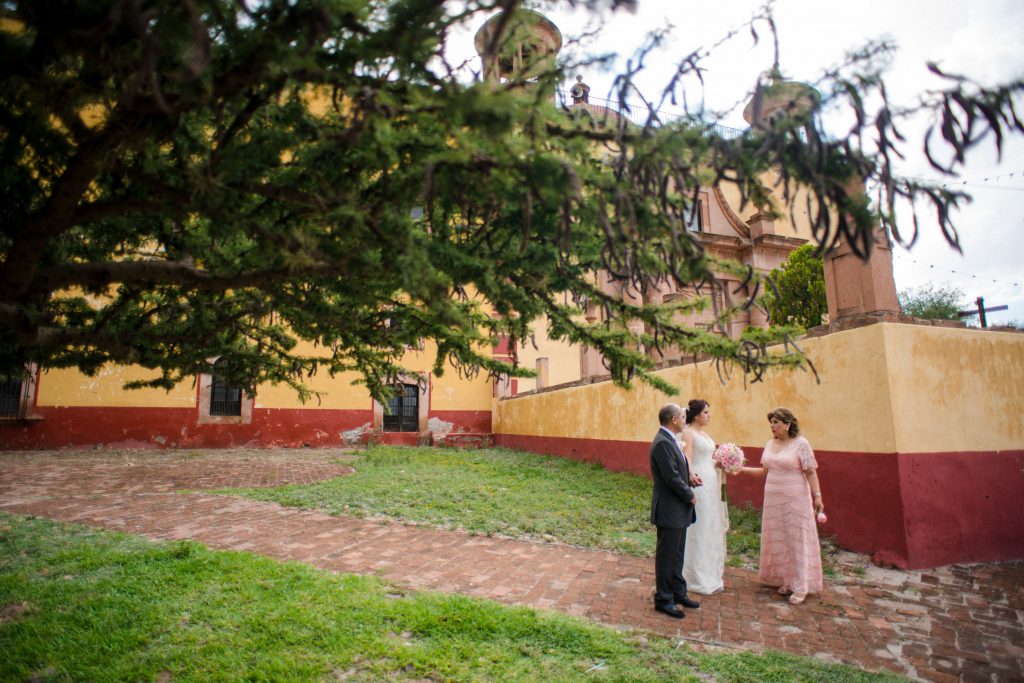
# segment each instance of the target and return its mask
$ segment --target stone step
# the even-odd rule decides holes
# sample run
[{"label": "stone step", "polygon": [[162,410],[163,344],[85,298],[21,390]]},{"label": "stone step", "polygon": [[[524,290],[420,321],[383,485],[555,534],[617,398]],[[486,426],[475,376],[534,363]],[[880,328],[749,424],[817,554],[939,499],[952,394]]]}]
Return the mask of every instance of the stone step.
[{"label": "stone step", "polygon": [[435,437],[433,441],[433,445],[441,447],[482,448],[493,446],[494,440],[492,433],[465,432],[453,432],[440,437]]}]

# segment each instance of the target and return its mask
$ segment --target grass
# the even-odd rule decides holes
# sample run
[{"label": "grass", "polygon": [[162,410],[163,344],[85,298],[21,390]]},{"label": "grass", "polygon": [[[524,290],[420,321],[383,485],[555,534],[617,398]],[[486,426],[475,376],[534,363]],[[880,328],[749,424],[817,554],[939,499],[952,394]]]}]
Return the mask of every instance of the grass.
[{"label": "grass", "polygon": [[654,551],[655,529],[649,524],[650,482],[645,477],[608,471],[597,465],[503,449],[476,450],[377,446],[366,450],[361,458],[345,461],[356,469],[356,474],[318,483],[266,489],[230,490],[235,494],[285,505],[365,517],[383,517],[481,534],[553,541],[643,555]]},{"label": "grass", "polygon": [[0,680],[179,681],[255,680],[444,681],[697,681],[712,675],[719,681],[781,680],[854,682],[899,679],[779,653],[701,653],[654,636],[646,639],[560,614],[498,604],[473,598],[426,593],[406,594],[373,577],[335,575],[298,563],[280,563],[248,553],[212,551],[195,542],[160,542],[27,517],[0,515]]},{"label": "grass", "polygon": [[[312,484],[265,489],[236,489],[221,491],[285,505],[364,517],[382,517],[487,535],[503,535],[521,539],[552,541],[643,556],[654,554],[656,534],[649,521],[651,486],[648,477],[611,472],[598,465],[504,449],[473,450],[382,446],[368,449],[361,458],[345,461],[357,470],[354,475]],[[752,508],[732,508],[730,514],[730,531],[727,538],[729,558],[734,567],[756,564],[759,551],[760,513]]]},{"label": "grass", "polygon": [[[485,535],[500,535],[527,540],[553,541],[644,556],[654,555],[656,534],[649,522],[651,485],[648,477],[608,471],[599,465],[499,448],[475,450],[376,446],[345,460],[357,470],[354,475],[311,484],[255,489],[225,489],[220,492],[307,509],[372,518],[384,518]],[[729,505],[730,527],[727,536],[727,566],[758,568],[761,512],[748,505]],[[830,578],[840,577],[845,571],[832,557],[839,550],[832,539],[822,538],[823,573]]]},{"label": "grass", "polygon": [[748,504],[741,506],[729,505],[729,522],[730,526],[727,536],[727,565],[733,567],[756,567],[759,561],[760,545],[761,512]]}]

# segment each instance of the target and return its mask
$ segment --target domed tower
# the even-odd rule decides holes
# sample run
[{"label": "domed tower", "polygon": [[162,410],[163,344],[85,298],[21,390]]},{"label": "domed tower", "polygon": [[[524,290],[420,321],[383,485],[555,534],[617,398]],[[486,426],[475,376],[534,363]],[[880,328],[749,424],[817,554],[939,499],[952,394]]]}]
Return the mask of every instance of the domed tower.
[{"label": "domed tower", "polygon": [[553,68],[557,55],[563,43],[561,33],[557,26],[543,15],[532,10],[520,9],[511,14],[502,11],[488,19],[475,35],[475,47],[482,60],[484,80],[494,82],[531,82],[541,74]]},{"label": "domed tower", "polygon": [[[898,301],[892,266],[892,246],[888,236],[882,228],[876,225],[873,242],[866,261],[857,256],[849,243],[841,242],[823,256],[829,321],[829,329],[833,331],[875,322],[899,320],[903,318]],[[743,111],[743,117],[753,129],[764,128],[772,121],[782,117],[792,118],[806,127],[820,104],[820,93],[808,84],[784,79],[776,66],[769,73],[772,82],[762,88],[760,98],[752,98]],[[865,190],[862,181],[855,179],[850,182],[848,190],[852,195],[863,194]]]},{"label": "domed tower", "polygon": [[818,107],[820,100],[819,92],[808,84],[784,79],[776,66],[766,75],[772,80],[761,88],[760,98],[754,97],[745,107],[742,114],[745,121],[754,128],[764,127],[768,122],[783,117],[809,121]]}]

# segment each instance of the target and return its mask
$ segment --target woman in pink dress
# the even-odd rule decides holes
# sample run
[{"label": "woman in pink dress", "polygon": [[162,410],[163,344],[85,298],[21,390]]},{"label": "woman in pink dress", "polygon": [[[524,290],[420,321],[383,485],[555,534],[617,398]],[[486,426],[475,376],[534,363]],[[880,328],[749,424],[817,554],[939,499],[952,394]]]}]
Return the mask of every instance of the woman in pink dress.
[{"label": "woman in pink dress", "polygon": [[767,414],[773,437],[765,446],[761,460],[761,467],[743,467],[742,473],[766,477],[762,518],[759,578],[764,584],[779,586],[778,593],[789,596],[789,603],[801,604],[808,593],[819,593],[823,586],[821,558],[815,515],[823,511],[821,490],[816,471],[817,464],[809,442],[800,435],[797,418],[786,408],[776,408]]}]

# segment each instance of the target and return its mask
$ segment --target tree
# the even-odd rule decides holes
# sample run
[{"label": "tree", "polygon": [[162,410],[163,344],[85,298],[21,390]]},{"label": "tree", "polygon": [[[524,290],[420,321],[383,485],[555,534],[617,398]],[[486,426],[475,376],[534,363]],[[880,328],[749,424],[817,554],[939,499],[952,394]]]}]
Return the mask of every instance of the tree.
[{"label": "tree", "polygon": [[[671,389],[648,372],[655,366],[643,349],[668,344],[737,364],[756,377],[771,366],[800,364],[800,351],[768,352],[768,346],[786,339],[787,329],[738,339],[674,323],[680,305],[639,305],[604,293],[595,276],[641,291],[663,281],[720,288],[714,273],[737,266],[713,262],[685,229],[698,186],[732,181],[757,206],[794,201],[796,187],[808,189],[816,239],[827,245],[841,238],[866,255],[878,220],[891,227],[897,200],[930,204],[954,245],[949,213],[966,195],[894,176],[888,162],[903,143],[873,60],[891,48],[875,44],[818,83],[826,101],[842,101],[856,112],[856,124],[842,140],[830,140],[815,117],[780,117],[738,139],[724,139],[696,118],[662,126],[653,111],[648,126],[598,126],[553,105],[545,97],[562,78],[558,67],[532,70],[530,83],[468,84],[445,59],[446,35],[496,9],[506,10],[501,28],[526,20],[513,0],[446,2],[439,0],[188,0],[173,4],[156,0],[4,1],[0,46],[0,177],[3,183],[0,283],[0,374],[19,371],[26,362],[93,372],[106,363],[131,363],[155,370],[150,386],[169,386],[209,369],[210,358],[221,358],[217,372],[234,385],[284,381],[306,396],[303,380],[315,372],[359,371],[374,396],[383,396],[409,344],[425,338],[437,343],[436,371],[529,374],[492,359],[488,349],[498,336],[527,339],[532,321],[546,318],[550,336],[598,349],[618,383],[637,378]],[[949,89],[929,94],[919,108],[936,112],[935,136],[927,141],[936,166],[955,174],[967,149],[989,133],[999,149],[1005,133],[1024,130],[1011,105],[1024,83],[982,89],[964,77],[949,77]],[[678,76],[699,73],[702,55],[696,51],[680,62]],[[579,314],[585,302],[603,308],[603,321],[589,325]],[[856,190],[869,180],[881,188],[874,207]],[[759,180],[769,168],[781,173],[774,195]],[[755,300],[732,301],[728,293],[719,320]],[[502,52],[508,30],[496,30],[487,50]],[[683,100],[676,77],[660,97]],[[752,19],[749,27],[773,27],[766,14]],[[620,323],[631,318],[645,323],[639,333]],[[317,353],[300,353],[300,340],[317,344]],[[618,81],[625,94],[635,70]],[[949,163],[940,160],[941,145],[953,152]]]},{"label": "tree", "polygon": [[825,285],[823,260],[816,252],[816,247],[811,244],[806,244],[793,251],[782,265],[771,272],[771,279],[775,286],[766,292],[765,303],[772,321],[777,324],[797,326],[807,328],[822,324],[822,318],[827,312],[827,303]]},{"label": "tree", "polygon": [[903,313],[918,318],[944,320],[961,320],[957,312],[963,308],[964,290],[947,285],[937,287],[930,282],[917,288],[910,288],[899,292],[898,298]]}]

